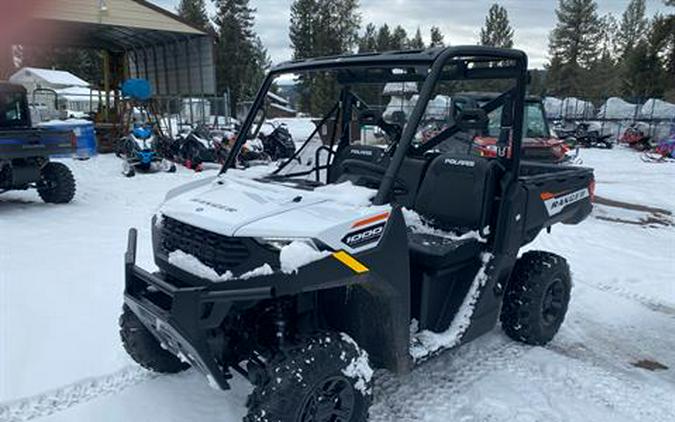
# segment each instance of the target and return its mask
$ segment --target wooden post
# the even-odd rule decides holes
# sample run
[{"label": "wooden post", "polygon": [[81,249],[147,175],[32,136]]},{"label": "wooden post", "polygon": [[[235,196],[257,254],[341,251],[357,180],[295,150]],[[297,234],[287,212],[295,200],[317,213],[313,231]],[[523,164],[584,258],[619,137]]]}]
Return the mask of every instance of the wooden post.
[{"label": "wooden post", "polygon": [[105,122],[109,122],[110,98],[110,63],[111,65],[109,51],[103,51],[103,63],[104,85],[105,99],[104,118]]}]

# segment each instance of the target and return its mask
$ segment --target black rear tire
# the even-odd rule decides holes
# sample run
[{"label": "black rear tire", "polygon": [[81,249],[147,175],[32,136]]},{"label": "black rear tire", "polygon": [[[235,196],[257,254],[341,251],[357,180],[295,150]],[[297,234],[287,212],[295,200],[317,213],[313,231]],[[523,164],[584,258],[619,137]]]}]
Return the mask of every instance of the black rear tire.
[{"label": "black rear tire", "polygon": [[243,421],[250,422],[263,420],[273,422],[301,422],[337,420],[347,422],[364,422],[368,420],[368,414],[372,399],[372,372],[369,367],[365,372],[353,371],[354,368],[365,368],[360,364],[367,363],[367,354],[362,350],[347,336],[335,333],[312,336],[296,347],[274,357],[267,366],[264,376],[260,377],[247,402],[248,413]]},{"label": "black rear tire", "polygon": [[185,370],[190,366],[183,362],[170,352],[162,348],[159,342],[128,307],[124,305],[122,314],[119,320],[121,341],[126,351],[133,360],[143,367],[149,370],[160,373],[177,373]]},{"label": "black rear tire", "polygon": [[52,203],[61,204],[70,202],[74,197],[76,188],[74,178],[69,168],[64,164],[57,162],[48,162],[41,170],[41,179],[37,187],[38,194],[45,203]]},{"label": "black rear tire", "polygon": [[522,255],[515,264],[504,299],[500,318],[503,330],[511,339],[532,345],[544,345],[551,341],[559,329],[565,317],[568,307],[571,291],[571,279],[569,267],[565,259],[552,253],[540,251],[529,251]]}]

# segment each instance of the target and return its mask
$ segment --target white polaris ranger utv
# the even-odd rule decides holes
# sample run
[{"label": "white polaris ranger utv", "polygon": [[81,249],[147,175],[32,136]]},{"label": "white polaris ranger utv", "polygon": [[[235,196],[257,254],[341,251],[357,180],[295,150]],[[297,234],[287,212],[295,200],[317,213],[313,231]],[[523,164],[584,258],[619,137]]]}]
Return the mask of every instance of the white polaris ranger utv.
[{"label": "white polaris ranger utv", "polygon": [[[528,80],[527,59],[522,51],[481,47],[450,47],[425,50],[312,59],[281,64],[272,70],[263,84],[220,175],[170,191],[152,225],[155,262],[160,271],[151,273],[135,265],[136,231],[131,229],[126,260],[125,306],[121,320],[121,335],[125,348],[138,363],[154,371],[171,373],[195,366],[216,388],[227,389],[232,369],[255,385],[247,403],[247,421],[365,421],[371,401],[372,368],[384,368],[399,374],[444,350],[461,345],[493,329],[499,320],[509,337],[530,344],[546,344],[555,335],[565,316],[572,286],[566,259],[547,252],[528,252],[518,258],[519,249],[556,223],[576,224],[590,214],[594,183],[591,169],[521,162],[524,99]],[[299,82],[302,103],[312,112],[325,111],[322,121],[290,159],[272,168],[236,169],[236,157],[247,140],[255,137],[266,117],[266,95],[276,80],[291,77]],[[393,82],[420,89],[413,108],[382,117],[383,87]],[[474,91],[484,86],[502,93],[476,108],[453,102],[444,110],[430,110],[434,98],[452,98],[453,92]],[[496,158],[475,156],[472,139],[494,120],[500,122]]]}]

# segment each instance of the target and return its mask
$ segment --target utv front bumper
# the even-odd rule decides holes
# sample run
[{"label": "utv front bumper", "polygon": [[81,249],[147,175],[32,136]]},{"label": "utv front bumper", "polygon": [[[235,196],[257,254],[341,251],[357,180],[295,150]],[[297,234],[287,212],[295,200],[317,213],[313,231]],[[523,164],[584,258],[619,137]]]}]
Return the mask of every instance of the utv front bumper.
[{"label": "utv front bumper", "polygon": [[[250,302],[362,283],[368,279],[368,271],[358,272],[343,264],[337,259],[325,259],[308,265],[292,275],[282,273],[217,283],[210,283],[173,266],[170,272],[150,273],[136,265],[137,230],[130,228],[125,259],[125,303],[130,309],[160,342],[162,346],[201,371],[208,379],[211,384],[221,389],[230,389],[227,380],[229,376],[228,368],[222,368],[218,362],[223,344],[209,344],[209,331],[219,328],[234,304]],[[322,274],[318,281],[316,274]],[[168,269],[168,263],[162,263]]]},{"label": "utv front bumper", "polygon": [[135,265],[136,255],[137,231],[130,228],[125,259],[125,303],[140,320],[161,343],[167,349],[196,368],[206,376],[212,386],[225,390],[229,388],[227,371],[218,364],[213,349],[208,343],[206,333],[220,325],[235,301],[261,300],[273,297],[273,287],[263,286],[232,290],[219,290],[202,286],[197,287],[191,286],[183,287],[161,275],[149,272]]}]

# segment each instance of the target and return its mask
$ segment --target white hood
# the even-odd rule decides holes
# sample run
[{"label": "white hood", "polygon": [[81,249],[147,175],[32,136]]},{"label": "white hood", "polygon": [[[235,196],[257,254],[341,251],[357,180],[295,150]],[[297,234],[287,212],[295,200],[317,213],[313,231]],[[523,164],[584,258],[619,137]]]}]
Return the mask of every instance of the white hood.
[{"label": "white hood", "polygon": [[389,206],[377,207],[369,205],[368,199],[374,195],[375,191],[349,184],[333,185],[319,188],[312,191],[286,186],[280,183],[258,181],[228,175],[183,191],[167,200],[159,211],[164,215],[194,226],[227,236],[309,238],[319,239],[330,246],[337,248],[345,247],[338,241],[355,221],[384,210],[389,210]]}]

